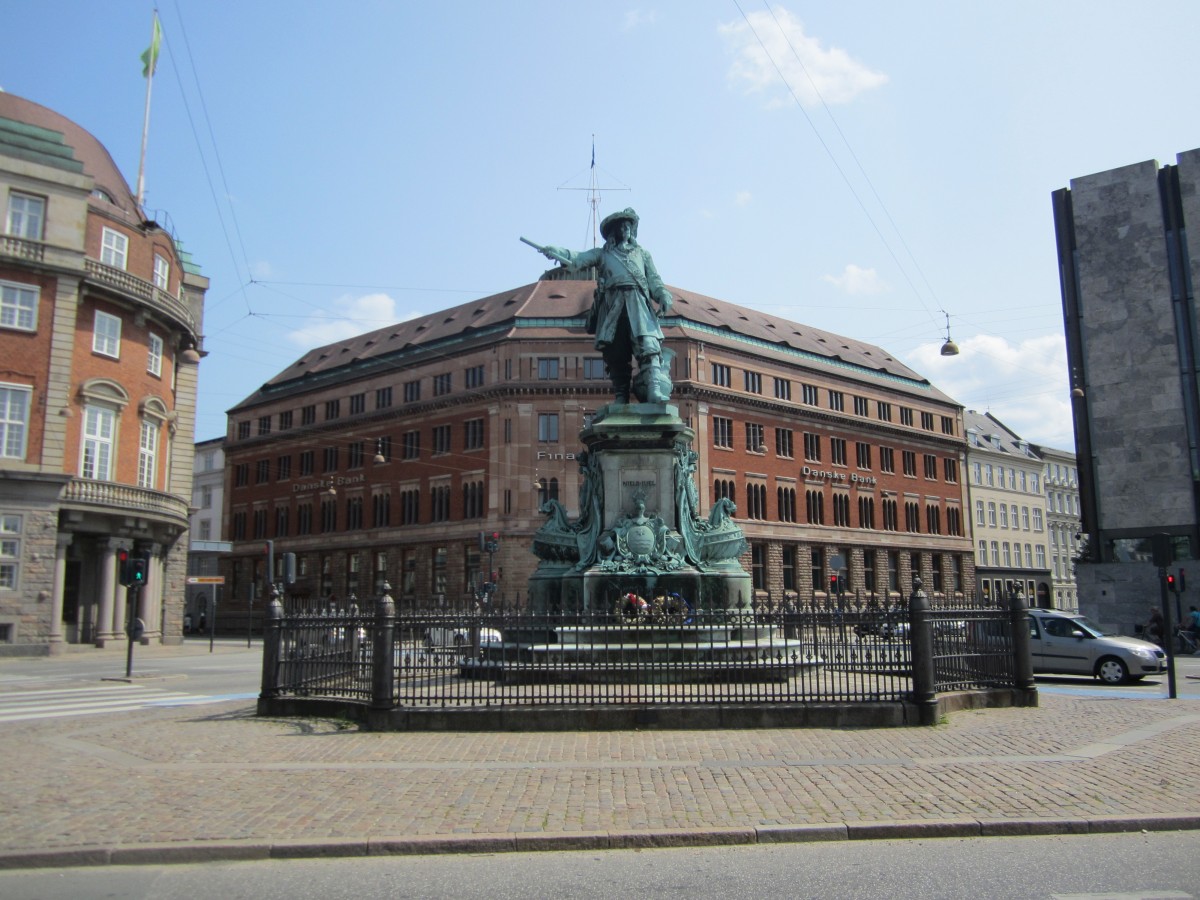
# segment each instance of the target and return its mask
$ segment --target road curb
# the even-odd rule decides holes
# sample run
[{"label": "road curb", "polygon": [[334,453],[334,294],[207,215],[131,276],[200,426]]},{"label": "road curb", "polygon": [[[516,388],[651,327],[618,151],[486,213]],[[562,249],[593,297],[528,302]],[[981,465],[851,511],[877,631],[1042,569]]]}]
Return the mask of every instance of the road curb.
[{"label": "road curb", "polygon": [[431,835],[364,838],[303,839],[272,841],[209,841],[115,845],[111,846],[0,851],[0,870],[105,866],[110,865],[158,865],[274,859],[337,858],[372,856],[561,851],[581,851],[797,843],[821,841],[922,839],[1200,830],[1200,814],[1199,815],[1119,816],[1089,818],[1043,818],[988,820],[944,819],[804,824],[800,825],[607,832]]}]

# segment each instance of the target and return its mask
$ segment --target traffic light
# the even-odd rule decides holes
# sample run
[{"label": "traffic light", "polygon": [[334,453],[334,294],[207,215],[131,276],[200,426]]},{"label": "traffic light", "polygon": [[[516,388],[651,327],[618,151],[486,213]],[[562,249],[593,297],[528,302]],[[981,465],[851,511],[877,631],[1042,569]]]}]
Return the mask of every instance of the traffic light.
[{"label": "traffic light", "polygon": [[479,548],[481,552],[493,553],[498,552],[500,535],[499,532],[479,532]]},{"label": "traffic light", "polygon": [[1180,568],[1179,571],[1177,584],[1178,592],[1183,594],[1186,590],[1186,576],[1185,569]]},{"label": "traffic light", "polygon": [[1178,592],[1175,575],[1168,573],[1166,576],[1167,587],[1170,592]]},{"label": "traffic light", "polygon": [[838,594],[842,593],[843,585],[843,578],[838,574],[830,574],[830,586],[829,590],[831,594]]},{"label": "traffic light", "polygon": [[120,549],[117,553],[119,568],[119,583],[123,586],[141,586],[146,583],[147,573],[147,559],[143,556],[133,556],[128,549]]},{"label": "traffic light", "polygon": [[287,552],[283,554],[283,580],[286,585],[290,585],[295,583],[297,576],[297,560],[295,552]]}]

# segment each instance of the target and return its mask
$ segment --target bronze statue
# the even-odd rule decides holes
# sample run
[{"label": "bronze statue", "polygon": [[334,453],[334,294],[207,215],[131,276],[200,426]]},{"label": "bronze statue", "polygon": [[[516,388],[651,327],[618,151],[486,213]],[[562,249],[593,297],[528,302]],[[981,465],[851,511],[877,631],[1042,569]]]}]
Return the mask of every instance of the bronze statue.
[{"label": "bronze statue", "polygon": [[[606,216],[599,228],[606,241],[603,247],[584,251],[571,251],[552,246],[540,246],[521,238],[549,258],[558,261],[573,271],[596,266],[597,286],[594,303],[588,318],[588,332],[595,335],[595,347],[603,355],[618,404],[629,404],[631,393],[641,402],[664,403],[670,398],[671,384],[662,346],[663,334],[657,318],[670,312],[674,299],[662,282],[651,257],[636,241],[638,217],[634,209],[629,208]],[[633,377],[632,359],[638,362],[637,378]],[[652,301],[658,305],[658,313],[651,306]]]}]

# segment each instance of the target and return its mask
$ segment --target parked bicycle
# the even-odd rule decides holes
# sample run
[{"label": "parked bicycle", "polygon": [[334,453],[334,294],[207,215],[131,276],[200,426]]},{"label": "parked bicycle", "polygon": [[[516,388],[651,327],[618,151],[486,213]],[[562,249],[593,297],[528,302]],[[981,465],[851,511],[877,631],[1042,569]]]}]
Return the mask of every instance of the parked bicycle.
[{"label": "parked bicycle", "polygon": [[1195,654],[1200,651],[1200,646],[1188,627],[1181,625],[1176,625],[1174,630],[1175,638],[1175,650],[1176,654]]}]

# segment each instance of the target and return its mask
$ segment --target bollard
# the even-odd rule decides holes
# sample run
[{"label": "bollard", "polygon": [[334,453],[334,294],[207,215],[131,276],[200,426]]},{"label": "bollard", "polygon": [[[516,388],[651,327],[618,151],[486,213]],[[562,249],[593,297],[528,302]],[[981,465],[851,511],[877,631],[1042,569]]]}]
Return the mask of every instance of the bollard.
[{"label": "bollard", "polygon": [[260,700],[269,700],[279,696],[279,662],[281,654],[283,607],[277,586],[273,586],[271,600],[266,608],[263,630],[263,661]]},{"label": "bollard", "polygon": [[395,652],[394,645],[396,614],[394,601],[390,594],[391,586],[386,580],[382,586],[383,592],[377,601],[375,631],[373,638],[372,669],[372,697],[371,708],[377,710],[389,710],[395,706]]},{"label": "bollard", "polygon": [[1019,591],[1015,591],[1010,596],[1009,606],[1012,640],[1014,687],[1024,695],[1022,701],[1025,706],[1037,706],[1037,687],[1033,676],[1030,641],[1031,635],[1030,626],[1027,620],[1027,608],[1023,594]]},{"label": "bollard", "polygon": [[936,687],[933,654],[933,640],[929,601],[922,589],[922,581],[917,577],[913,582],[913,591],[909,597],[910,644],[912,675],[912,698],[918,709],[919,725],[937,725]]}]

